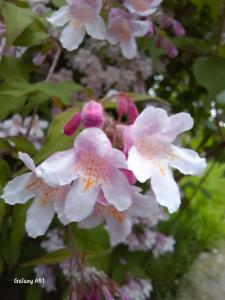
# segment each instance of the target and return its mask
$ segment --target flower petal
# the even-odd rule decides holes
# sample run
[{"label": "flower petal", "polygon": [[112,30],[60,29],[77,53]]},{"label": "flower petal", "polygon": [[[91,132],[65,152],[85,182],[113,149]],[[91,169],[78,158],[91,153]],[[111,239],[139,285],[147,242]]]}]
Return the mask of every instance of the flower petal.
[{"label": "flower petal", "polygon": [[112,167],[110,171],[109,180],[102,185],[102,189],[107,202],[114,205],[119,211],[122,211],[126,209],[131,205],[132,199],[132,195],[130,189],[130,185],[125,175],[120,171],[114,167]]},{"label": "flower petal", "polygon": [[170,213],[171,213],[175,212],[178,208],[180,204],[180,194],[178,186],[174,179],[172,174],[170,170],[167,166],[162,166],[159,168],[155,166],[152,171],[152,175],[151,180],[152,189],[156,197],[157,202],[162,205],[167,207]]},{"label": "flower petal", "polygon": [[69,149],[71,150],[68,150],[56,153],[39,165],[36,170],[37,176],[41,177],[46,183],[53,185],[61,185],[70,184],[78,176],[75,170],[75,166],[76,162],[75,153],[74,149]]},{"label": "flower petal", "polygon": [[34,169],[36,169],[35,166],[33,159],[26,153],[19,152],[18,155],[19,159],[23,161],[27,168],[34,172],[34,174],[36,170]]},{"label": "flower petal", "polygon": [[133,37],[129,39],[130,40],[126,42],[122,42],[120,43],[123,56],[129,59],[133,59],[137,54],[137,45],[135,40]]},{"label": "flower petal", "polygon": [[98,226],[103,223],[104,219],[104,216],[102,214],[98,213],[95,211],[93,211],[91,215],[90,215],[85,219],[78,224],[79,229],[80,228],[87,229],[94,228]]},{"label": "flower petal", "polygon": [[74,145],[75,149],[78,150],[82,150],[90,152],[97,155],[101,157],[107,153],[112,147],[110,142],[108,138],[104,132],[101,129],[97,128],[87,128],[80,133],[75,140]]},{"label": "flower petal", "polygon": [[54,201],[54,210],[55,210],[60,221],[63,225],[66,225],[70,223],[71,222],[66,216],[64,212],[65,206],[65,201],[61,200],[63,199],[59,199],[56,201]]},{"label": "flower petal", "polygon": [[172,145],[172,150],[175,157],[174,159],[173,159],[169,162],[170,166],[171,166],[178,169],[181,173],[186,174],[194,175],[197,174],[197,175],[202,173],[206,167],[206,162],[205,158],[201,158],[198,154],[198,153],[190,149],[183,148]]},{"label": "flower petal", "polygon": [[46,205],[41,205],[40,199],[36,198],[31,205],[27,212],[27,217],[25,226],[27,232],[30,237],[35,238],[38,236],[45,234],[53,218],[55,212],[54,211],[54,202],[51,201],[45,204]]},{"label": "flower petal", "polygon": [[83,41],[85,34],[85,27],[82,25],[78,27],[75,27],[72,22],[69,22],[63,30],[60,37],[60,42],[62,43],[63,47],[70,51],[77,49]]},{"label": "flower petal", "polygon": [[93,21],[85,25],[87,33],[93,38],[101,40],[104,40],[106,37],[106,30],[104,20],[99,16],[97,16]]},{"label": "flower petal", "polygon": [[113,148],[109,150],[104,157],[110,164],[114,166],[114,167],[127,169],[127,163],[126,158],[123,152],[117,149]]},{"label": "flower petal", "polygon": [[16,177],[6,185],[3,191],[3,195],[2,197],[5,201],[7,203],[11,205],[18,204],[22,204],[26,202],[30,199],[35,195],[35,192],[29,191],[31,190],[26,189],[26,186],[29,182],[32,176],[31,172],[21,175]]},{"label": "flower petal", "polygon": [[144,157],[140,155],[135,146],[132,146],[128,154],[128,159],[127,164],[128,162],[128,167],[133,173],[137,179],[139,181],[142,183],[151,178],[151,167],[152,166],[149,160],[145,159]]},{"label": "flower petal", "polygon": [[47,19],[53,26],[58,27],[64,26],[69,20],[69,13],[68,6],[63,6],[58,10],[56,11],[48,18]]},{"label": "flower petal", "polygon": [[133,125],[133,130],[132,128],[134,138],[137,140],[143,138],[147,136],[152,135],[163,132],[168,129],[169,120],[168,116],[165,110],[160,108],[150,107],[148,107],[138,116]]},{"label": "flower petal", "polygon": [[78,179],[79,180],[75,181],[68,194],[66,198],[65,207],[65,213],[66,217],[72,221],[77,222],[79,222],[83,220],[89,216],[93,210],[95,204],[97,200],[97,198],[99,191],[99,186],[97,186],[93,187],[86,191],[83,190],[83,185],[82,181]]},{"label": "flower petal", "polygon": [[169,118],[168,130],[164,133],[164,137],[169,141],[174,141],[179,134],[185,131],[190,130],[193,126],[193,118],[187,113],[179,113],[174,115],[173,115],[170,117]]},{"label": "flower petal", "polygon": [[109,232],[111,245],[114,246],[119,243],[121,243],[128,237],[131,232],[132,226],[132,222],[130,218],[125,216],[125,217],[122,223],[120,223],[115,220],[110,216],[108,216],[106,220],[107,227],[106,225],[106,227],[108,231]]},{"label": "flower petal", "polygon": [[141,37],[147,34],[150,28],[150,23],[147,21],[131,21],[132,27],[134,31],[134,35],[140,37]]}]

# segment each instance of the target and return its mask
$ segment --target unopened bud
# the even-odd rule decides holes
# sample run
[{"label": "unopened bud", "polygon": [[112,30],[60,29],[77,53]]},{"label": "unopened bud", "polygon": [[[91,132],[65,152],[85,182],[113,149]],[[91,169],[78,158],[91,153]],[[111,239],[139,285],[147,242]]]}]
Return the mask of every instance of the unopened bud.
[{"label": "unopened bud", "polygon": [[185,30],[181,23],[180,22],[176,20],[172,20],[172,25],[173,31],[175,36],[180,37],[184,36],[185,34]]},{"label": "unopened bud", "polygon": [[120,95],[118,101],[118,106],[117,111],[119,116],[122,116],[127,115],[128,111],[128,104],[127,97],[124,95]]},{"label": "unopened bud", "polygon": [[69,136],[75,133],[75,132],[79,127],[81,123],[81,114],[82,113],[78,112],[65,124],[63,131],[65,135]]},{"label": "unopened bud", "polygon": [[171,58],[173,58],[177,56],[178,55],[178,51],[177,49],[170,41],[166,40],[165,40],[163,44],[165,50],[167,55]]},{"label": "unopened bud", "polygon": [[137,107],[133,101],[131,100],[129,100],[128,105],[128,120],[129,124],[133,124],[139,114]]},{"label": "unopened bud", "polygon": [[103,108],[101,104],[93,100],[91,100],[91,101],[85,104],[81,112],[81,121],[84,127],[86,128],[93,127],[97,127],[101,128],[103,126],[104,122],[104,115]]}]

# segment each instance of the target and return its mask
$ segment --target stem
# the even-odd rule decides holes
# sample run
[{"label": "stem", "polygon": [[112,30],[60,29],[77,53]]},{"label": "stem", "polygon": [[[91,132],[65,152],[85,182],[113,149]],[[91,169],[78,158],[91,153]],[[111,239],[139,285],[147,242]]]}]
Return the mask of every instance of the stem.
[{"label": "stem", "polygon": [[[59,47],[55,55],[50,68],[46,78],[45,81],[48,82],[49,82],[56,67],[62,50],[61,47]],[[28,138],[34,122],[38,109],[38,105],[36,105],[33,110],[31,120],[28,127],[27,131],[25,135],[26,138]]]}]

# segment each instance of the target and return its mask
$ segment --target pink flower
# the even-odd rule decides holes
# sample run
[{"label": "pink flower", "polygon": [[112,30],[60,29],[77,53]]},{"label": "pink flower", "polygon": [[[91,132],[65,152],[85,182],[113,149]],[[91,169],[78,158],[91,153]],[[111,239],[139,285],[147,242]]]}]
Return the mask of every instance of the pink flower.
[{"label": "pink flower", "polygon": [[19,157],[31,171],[22,175],[16,177],[5,186],[2,197],[6,203],[11,205],[18,204],[22,204],[26,203],[29,199],[34,198],[33,202],[29,208],[27,212],[27,217],[25,226],[27,232],[29,236],[34,238],[38,236],[43,235],[47,230],[56,211],[60,220],[63,224],[67,224],[68,222],[63,213],[65,195],[67,191],[67,187],[63,187],[53,186],[47,185],[42,179],[37,176],[38,170],[35,166],[33,161],[28,154],[19,152]]},{"label": "pink flower", "polygon": [[40,174],[45,180],[51,184],[57,184],[61,185],[73,183],[66,199],[65,208],[65,215],[72,221],[80,221],[86,218],[92,211],[97,201],[99,192],[102,191],[108,203],[114,205],[118,211],[122,211],[131,205],[132,196],[130,189],[130,185],[125,175],[120,170],[120,168],[127,168],[125,155],[120,151],[113,148],[105,133],[100,128],[88,128],[79,134],[75,140],[73,149],[57,153],[52,156],[40,165],[39,170]]},{"label": "pink flower", "polygon": [[[145,217],[149,214],[149,210],[151,206],[151,200],[149,195],[147,196],[141,194],[139,188],[133,186],[131,189],[132,193],[132,205],[127,209],[123,211],[119,211],[115,206],[107,202],[107,201],[101,192],[98,196],[98,200],[93,211],[90,216],[89,216],[77,225],[81,228],[91,228],[95,227],[99,225],[105,221],[107,230],[108,230],[110,237],[110,241],[113,246],[124,241],[130,234],[132,229],[133,217]],[[123,196],[121,194],[118,200]]]},{"label": "pink flower", "polygon": [[58,27],[64,27],[64,28],[60,37],[60,40],[64,48],[70,51],[77,49],[82,42],[86,33],[90,35],[93,38],[101,40],[105,39],[105,25],[103,20],[99,14],[101,10],[102,6],[102,0],[67,0],[68,5],[61,7],[58,11],[54,12],[48,20],[53,26]]},{"label": "pink flower", "polygon": [[84,127],[86,128],[93,127],[97,127],[101,128],[103,126],[104,122],[104,115],[103,108],[101,104],[93,100],[91,100],[85,104],[81,112],[81,121]]},{"label": "pink flower", "polygon": [[122,10],[118,9],[112,9],[110,12],[109,17],[108,40],[111,44],[115,45],[115,44],[119,43],[121,47],[123,55],[127,58],[130,59],[134,58],[137,54],[137,47],[135,37],[139,37],[143,36],[148,33],[149,27],[149,21],[139,21],[134,19],[132,15]]},{"label": "pink flower", "polygon": [[192,128],[193,124],[193,120],[188,113],[181,113],[168,117],[167,113],[164,109],[151,107],[147,107],[137,118],[132,127],[133,146],[130,148],[128,156],[128,166],[130,170],[132,170],[137,179],[141,182],[145,182],[147,179],[151,179],[151,183],[152,189],[156,196],[156,200],[162,205],[168,207],[169,211],[173,212],[177,210],[180,204],[180,195],[178,186],[173,177],[170,167],[176,168],[184,174],[188,174],[192,175],[201,173],[206,168],[206,163],[204,158],[200,158],[198,154],[194,151],[176,146],[172,144],[179,134]]},{"label": "pink flower", "polygon": [[131,13],[135,13],[142,16],[146,16],[154,13],[159,5],[163,0],[125,0],[124,4]]}]

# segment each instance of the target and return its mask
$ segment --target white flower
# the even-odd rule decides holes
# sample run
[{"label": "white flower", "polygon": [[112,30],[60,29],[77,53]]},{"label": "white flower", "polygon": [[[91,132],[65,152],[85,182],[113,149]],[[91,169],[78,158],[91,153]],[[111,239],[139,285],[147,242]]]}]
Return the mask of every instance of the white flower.
[{"label": "white flower", "polygon": [[198,154],[194,151],[189,149],[179,147],[172,144],[178,135],[183,132],[192,128],[193,124],[193,120],[188,113],[181,113],[168,117],[167,113],[164,109],[151,107],[147,107],[138,117],[130,129],[132,134],[133,144],[129,151],[128,158],[128,166],[130,170],[132,170],[137,179],[141,182],[145,182],[147,179],[151,179],[151,185],[154,193],[159,204],[166,206],[171,213],[177,210],[180,204],[180,194],[178,186],[173,177],[170,167],[176,168],[184,174],[188,174],[192,175],[202,173],[206,166],[206,162],[204,158],[200,158]]},{"label": "white flower", "polygon": [[5,186],[2,197],[6,203],[11,205],[18,204],[23,204],[27,202],[30,198],[35,198],[32,203],[27,212],[26,225],[25,223],[26,230],[29,236],[35,238],[38,236],[43,235],[47,230],[56,211],[60,220],[63,224],[67,224],[68,220],[64,215],[64,203],[65,196],[68,190],[67,186],[60,187],[55,185],[47,185],[41,178],[37,176],[37,169],[34,164],[33,160],[30,158],[28,154],[19,152],[19,157],[31,171],[27,173],[20,175],[16,177]]},{"label": "white flower", "polygon": [[85,36],[86,32],[93,38],[101,40],[105,39],[105,25],[103,20],[99,14],[101,10],[102,6],[102,0],[67,0],[68,5],[62,7],[48,18],[48,20],[53,26],[58,27],[64,27],[64,28],[60,37],[60,40],[64,48],[70,51],[77,49],[82,42]]}]

